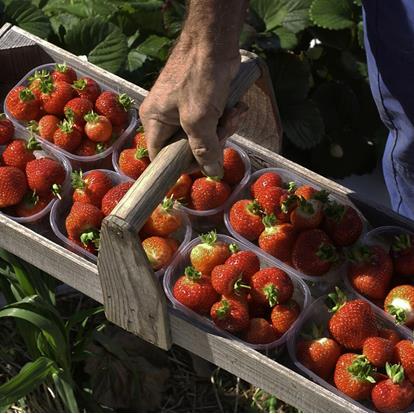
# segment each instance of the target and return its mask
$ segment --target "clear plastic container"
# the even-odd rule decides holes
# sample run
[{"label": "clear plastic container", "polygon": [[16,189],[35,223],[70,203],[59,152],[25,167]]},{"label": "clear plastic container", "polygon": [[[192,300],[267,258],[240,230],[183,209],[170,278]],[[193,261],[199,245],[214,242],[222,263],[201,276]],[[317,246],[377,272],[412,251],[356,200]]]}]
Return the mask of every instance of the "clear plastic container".
[{"label": "clear plastic container", "polygon": [[[274,262],[279,267],[285,270],[293,273],[307,282],[311,289],[313,294],[319,295],[329,290],[342,279],[344,271],[344,261],[340,262],[327,273],[321,276],[315,276],[307,275],[265,252],[253,243],[237,233],[232,226],[230,222],[229,215],[231,206],[238,200],[247,198],[248,199],[252,198],[250,191],[250,185],[265,173],[272,172],[279,174],[285,183],[293,181],[299,186],[305,185],[309,185],[318,190],[322,189],[320,186],[297,175],[287,170],[279,168],[266,168],[254,172],[249,179],[233,199],[231,205],[227,207],[224,218],[225,224],[228,230],[232,236],[243,242],[252,248],[258,249],[267,257]],[[363,229],[360,240],[367,231],[368,223],[361,213],[357,210],[363,222]],[[347,200],[330,195],[329,198],[337,201],[343,204],[348,204],[354,206]]]},{"label": "clear plastic container", "polygon": [[[53,232],[65,247],[92,262],[97,264],[97,257],[72,241],[68,239],[66,229],[65,222],[72,205],[72,196],[73,192],[71,188],[62,200],[59,200],[53,205],[50,217],[50,222]],[[179,230],[171,235],[171,237],[175,238],[180,242],[180,246],[174,257],[177,255],[179,250],[191,239],[192,231],[187,215],[181,210],[181,207],[175,207],[182,214],[183,224]],[[124,182],[133,182],[130,178],[120,175],[113,171],[101,169],[101,171],[110,177],[114,186]],[[157,276],[161,277],[165,271],[165,269],[161,269],[156,272]],[[84,173],[84,177],[87,177],[92,171]]]},{"label": "clear plastic container", "polygon": [[[200,315],[178,302],[173,295],[173,288],[176,281],[183,273],[186,266],[190,263],[189,256],[192,248],[201,242],[200,237],[194,239],[183,247],[180,253],[173,262],[167,269],[164,279],[164,289],[168,298],[171,302],[173,307],[188,319],[202,329],[240,342],[256,350],[278,352],[281,350],[288,337],[288,335],[301,320],[309,303],[311,298],[309,290],[305,283],[299,278],[290,272],[286,272],[294,284],[294,293],[292,298],[301,306],[301,314],[292,326],[284,335],[274,342],[267,344],[254,344],[248,343],[236,336],[216,326],[210,318]],[[261,268],[275,267],[274,263],[270,262],[258,249],[252,249],[243,243],[225,235],[218,234],[216,239],[228,244],[235,243],[239,246],[240,250],[252,251],[259,257]]]},{"label": "clear plastic container", "polygon": [[[395,235],[404,234],[414,235],[414,233],[407,230],[401,227],[395,226],[382,226],[374,229],[367,233],[362,240],[362,243],[370,246],[379,245],[389,252]],[[383,310],[383,309],[360,293],[354,288],[346,275],[344,279],[347,289],[358,297],[367,301],[374,307]],[[408,335],[412,334],[412,330],[405,326],[396,323],[394,317],[384,311],[387,318],[394,323],[396,328],[402,333]],[[409,282],[407,277],[407,284],[412,284],[412,281]]]},{"label": "clear plastic container", "polygon": [[[315,301],[307,308],[303,317],[296,325],[290,334],[287,343],[289,355],[296,367],[312,380],[335,394],[351,402],[366,411],[376,412],[371,402],[357,402],[340,391],[335,387],[306,367],[297,359],[296,350],[302,332],[306,331],[308,324],[313,323],[324,326],[324,330],[323,335],[330,336],[327,328],[328,322],[332,316],[325,302],[328,297],[327,295],[319,298]],[[375,314],[378,326],[390,329],[395,329],[395,325],[387,318],[385,312],[372,305],[372,309]],[[411,336],[405,333],[399,332],[404,339],[412,339]],[[346,292],[349,300],[357,298],[352,293]],[[407,412],[413,410],[413,404]]]},{"label": "clear plastic container", "polygon": [[[91,156],[78,156],[60,148],[37,135],[34,135],[45,148],[51,148],[69,159],[73,169],[81,169],[84,171],[100,168],[111,168],[111,155],[117,145],[121,145],[122,143],[135,129],[137,121],[137,113],[135,108],[131,108],[129,111],[129,124],[123,132],[117,139],[114,144],[101,153]],[[29,77],[33,75],[37,71],[46,70],[50,72],[54,69],[55,63],[50,63],[35,67],[24,76],[15,86],[26,85]],[[27,123],[23,121],[16,120],[8,111],[5,104],[7,97],[4,103],[4,111],[8,118],[12,120],[15,123],[25,128]],[[95,79],[101,88],[102,91],[108,90],[116,93],[120,93],[109,85]],[[78,78],[85,77],[92,77],[94,76],[77,69],[75,71],[77,74]]]}]

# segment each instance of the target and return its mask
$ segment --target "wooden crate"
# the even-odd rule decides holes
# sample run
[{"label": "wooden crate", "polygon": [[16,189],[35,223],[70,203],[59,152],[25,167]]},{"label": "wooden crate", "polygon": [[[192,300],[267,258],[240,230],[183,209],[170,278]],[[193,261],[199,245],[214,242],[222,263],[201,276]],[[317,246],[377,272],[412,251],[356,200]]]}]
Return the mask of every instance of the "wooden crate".
[{"label": "wooden crate", "polygon": [[[358,407],[307,379],[294,370],[286,354],[281,355],[277,362],[237,342],[202,331],[168,307],[160,286],[149,269],[134,232],[152,209],[144,204],[149,196],[133,190],[118,207],[111,218],[102,229],[104,244],[98,263],[98,267],[54,242],[0,215],[0,246],[47,272],[63,282],[103,304],[108,318],[123,327],[164,348],[174,343],[213,363],[272,394],[303,411],[314,412],[361,412]],[[288,169],[326,188],[339,197],[351,199],[374,226],[394,224],[402,226],[414,231],[414,223],[381,206],[366,202],[350,190],[312,172],[276,154],[280,146],[280,132],[275,121],[277,110],[272,97],[266,87],[266,79],[260,79],[247,95],[251,108],[249,118],[239,133],[232,137],[232,141],[244,149],[250,157],[254,169],[272,166]],[[65,61],[76,69],[87,71],[94,77],[105,83],[117,84],[121,90],[132,96],[139,106],[147,92],[143,89],[88,63],[61,49],[16,27],[5,25],[0,31],[0,62],[3,76],[0,81],[0,98],[4,98],[5,92],[31,68],[38,65],[55,61]],[[148,183],[155,183],[157,172],[151,169],[142,183],[148,190]],[[125,263],[122,269],[114,266],[120,259]],[[136,214],[138,209],[144,209],[144,213]],[[137,291],[138,280],[141,287]]]}]

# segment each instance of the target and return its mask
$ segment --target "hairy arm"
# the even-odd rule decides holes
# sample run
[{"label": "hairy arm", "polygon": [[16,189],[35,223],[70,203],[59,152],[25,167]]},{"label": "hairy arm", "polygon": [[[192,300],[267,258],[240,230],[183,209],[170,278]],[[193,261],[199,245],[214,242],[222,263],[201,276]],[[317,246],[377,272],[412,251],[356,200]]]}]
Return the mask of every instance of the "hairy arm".
[{"label": "hairy arm", "polygon": [[140,115],[145,131],[150,157],[153,158],[168,141],[176,130],[181,126],[189,137],[189,143],[197,161],[207,175],[213,176],[222,175],[222,153],[219,140],[225,138],[235,130],[239,115],[246,109],[241,106],[225,114],[224,111],[231,81],[237,73],[240,63],[240,57],[238,44],[247,6],[247,0],[189,0],[187,18],[184,24],[181,35],[156,83],[140,108]]}]

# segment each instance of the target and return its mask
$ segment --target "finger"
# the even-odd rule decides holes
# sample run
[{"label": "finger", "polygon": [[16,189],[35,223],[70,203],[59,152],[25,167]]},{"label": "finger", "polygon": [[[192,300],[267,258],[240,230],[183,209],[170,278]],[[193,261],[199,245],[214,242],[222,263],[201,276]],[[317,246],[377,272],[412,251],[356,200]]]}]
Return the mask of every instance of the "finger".
[{"label": "finger", "polygon": [[168,142],[174,133],[178,130],[178,126],[166,124],[154,119],[150,119],[143,124],[144,128],[146,141],[150,160],[152,161],[160,151]]},{"label": "finger", "polygon": [[217,130],[217,134],[220,141],[224,143],[226,139],[235,133],[238,129],[243,119],[246,115],[248,110],[248,106],[244,102],[240,102],[231,109],[226,110],[221,118],[220,118]]}]

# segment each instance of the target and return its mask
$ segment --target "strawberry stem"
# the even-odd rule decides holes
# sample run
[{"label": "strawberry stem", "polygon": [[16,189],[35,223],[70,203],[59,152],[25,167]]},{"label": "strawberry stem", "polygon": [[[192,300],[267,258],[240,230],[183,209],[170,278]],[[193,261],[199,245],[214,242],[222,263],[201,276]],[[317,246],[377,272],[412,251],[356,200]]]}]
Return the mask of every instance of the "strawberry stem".
[{"label": "strawberry stem", "polygon": [[318,200],[324,204],[328,203],[330,193],[326,190],[324,189],[317,192],[312,195],[312,199]]},{"label": "strawberry stem", "polygon": [[388,305],[387,307],[387,311],[390,315],[394,316],[395,319],[398,324],[403,324],[405,323],[407,319],[407,315],[406,311],[402,308],[397,307],[393,305]]},{"label": "strawberry stem", "polygon": [[329,202],[328,202],[325,208],[325,213],[327,217],[333,220],[337,223],[339,223],[343,218],[346,210],[346,206],[338,203],[335,201],[331,201]]},{"label": "strawberry stem", "polygon": [[347,297],[343,291],[338,287],[336,285],[335,290],[335,292],[332,292],[328,294],[328,301],[327,305],[329,310],[329,312],[334,313],[338,311],[347,301]]},{"label": "strawberry stem", "polygon": [[147,157],[148,157],[148,150],[144,148],[137,148],[136,152],[135,153],[135,158],[139,160],[140,159]]},{"label": "strawberry stem", "polygon": [[106,148],[105,145],[105,143],[101,142],[99,143],[97,143],[96,148],[96,153],[98,154],[104,152]]},{"label": "strawberry stem", "polygon": [[386,371],[386,373],[391,380],[394,384],[401,384],[404,380],[405,376],[404,372],[404,368],[400,364],[396,364],[392,365],[388,362],[387,362],[385,367]]},{"label": "strawberry stem", "polygon": [[237,244],[236,243],[232,243],[229,245],[229,249],[232,254],[235,254],[240,251],[240,250]]},{"label": "strawberry stem", "polygon": [[391,247],[394,252],[400,252],[406,250],[410,248],[412,244],[411,241],[411,236],[408,234],[401,234],[395,236]]},{"label": "strawberry stem", "polygon": [[346,256],[349,261],[353,263],[359,263],[372,261],[374,258],[374,256],[369,246],[365,245],[357,245],[347,251]]},{"label": "strawberry stem", "polygon": [[99,250],[100,244],[100,234],[99,230],[93,229],[91,229],[81,234],[80,239],[80,240],[84,246],[88,246],[89,243],[93,243],[94,246],[96,250]]},{"label": "strawberry stem", "polygon": [[35,97],[33,93],[29,88],[24,88],[26,89],[21,90],[19,94],[19,97],[21,101],[25,102],[30,101],[35,99]]},{"label": "strawberry stem", "polygon": [[260,215],[261,213],[261,208],[257,200],[254,200],[247,204],[247,210],[251,213],[255,215]]},{"label": "strawberry stem", "polygon": [[316,256],[320,258],[321,260],[333,263],[337,261],[338,261],[339,257],[336,251],[336,250],[335,246],[331,245],[332,244],[321,243],[316,253]]},{"label": "strawberry stem", "polygon": [[39,197],[35,191],[31,192],[28,192],[25,196],[23,200],[24,204],[30,207],[31,208],[35,207],[39,201]]},{"label": "strawberry stem", "polygon": [[79,79],[75,81],[74,80],[72,87],[77,90],[79,90],[81,91],[85,89],[87,85],[87,80],[85,79]]},{"label": "strawberry stem", "polygon": [[73,125],[74,125],[72,121],[64,119],[63,121],[58,124],[59,129],[63,132],[68,134],[73,132]]},{"label": "strawberry stem", "polygon": [[29,85],[30,85],[36,80],[50,80],[50,73],[47,71],[43,69],[44,70],[38,71],[36,70],[32,76],[28,78]]},{"label": "strawberry stem", "polygon": [[348,368],[348,372],[350,372],[356,379],[360,381],[364,381],[372,383],[377,383],[373,376],[376,371],[375,369],[364,355],[358,355],[355,359],[352,364]]},{"label": "strawberry stem", "polygon": [[88,123],[96,123],[99,118],[99,115],[92,110],[93,111],[88,112],[84,117],[84,120]]},{"label": "strawberry stem", "polygon": [[283,213],[287,214],[291,208],[296,202],[298,198],[299,197],[294,194],[291,194],[280,204],[281,210]]},{"label": "strawberry stem", "polygon": [[142,133],[143,135],[144,131],[144,127],[141,125],[137,128],[136,133]]},{"label": "strawberry stem", "polygon": [[171,211],[172,210],[174,206],[175,200],[173,195],[169,196],[171,197],[165,197],[161,204],[162,209],[167,213]]},{"label": "strawberry stem", "polygon": [[71,184],[74,190],[75,189],[85,189],[86,187],[86,183],[84,179],[83,178],[83,174],[82,170],[78,170],[80,171],[73,171],[71,175]]},{"label": "strawberry stem", "polygon": [[200,235],[200,237],[203,243],[208,244],[206,245],[214,246],[217,241],[217,234],[216,230],[213,230],[208,233]]},{"label": "strawberry stem", "polygon": [[68,107],[64,111],[65,116],[69,121],[73,122],[75,117],[75,113],[74,113],[73,109]]},{"label": "strawberry stem", "polygon": [[271,213],[271,214],[265,216],[262,220],[263,223],[266,228],[270,228],[275,226],[276,223],[277,225],[277,219],[275,215],[276,214]]},{"label": "strawberry stem", "polygon": [[293,181],[288,182],[284,187],[288,190],[287,191],[290,193],[294,193],[295,192],[297,188],[297,184]]},{"label": "strawberry stem", "polygon": [[2,121],[6,119],[6,117],[5,113],[0,113],[0,121]]},{"label": "strawberry stem", "polygon": [[130,109],[134,102],[135,101],[126,94],[124,93],[120,95],[119,94],[118,101],[123,108],[126,112]]},{"label": "strawberry stem", "polygon": [[66,72],[68,68],[66,63],[65,62],[62,64],[57,64],[55,65],[55,69],[57,72],[64,73]]},{"label": "strawberry stem", "polygon": [[238,278],[234,284],[233,288],[236,293],[236,294],[240,294],[243,288],[244,289],[250,289],[252,288],[248,285],[243,283],[243,280],[241,276],[239,279]]},{"label": "strawberry stem", "polygon": [[196,281],[200,279],[202,275],[201,272],[197,271],[194,267],[190,266],[187,266],[185,269],[184,273],[187,278],[188,279],[192,281]]},{"label": "strawberry stem", "polygon": [[32,133],[38,133],[39,131],[39,127],[38,123],[34,120],[32,120],[28,122],[27,126],[27,130]]},{"label": "strawberry stem", "polygon": [[304,212],[304,213],[308,215],[312,215],[315,214],[315,210],[313,205],[302,196],[299,196],[298,198],[299,206],[300,210]]},{"label": "strawberry stem", "polygon": [[228,314],[230,310],[230,303],[225,299],[224,299],[220,301],[220,306],[217,308],[216,313],[217,317],[220,319],[221,319],[225,318]]},{"label": "strawberry stem", "polygon": [[54,91],[54,87],[53,82],[49,79],[43,79],[40,81],[39,88],[43,94],[50,94]]},{"label": "strawberry stem", "polygon": [[32,151],[39,150],[41,149],[41,145],[40,144],[33,135],[31,135],[28,141],[26,146],[27,148],[28,149]]},{"label": "strawberry stem", "polygon": [[278,299],[279,291],[275,285],[271,283],[269,283],[263,288],[263,292],[267,299],[270,307],[274,307],[278,303]]},{"label": "strawberry stem", "polygon": [[55,184],[52,185],[52,189],[51,190],[53,195],[57,197],[60,201],[61,199],[61,195],[62,189],[61,185],[55,183]]}]

